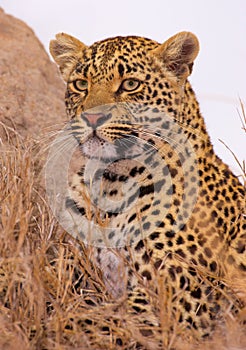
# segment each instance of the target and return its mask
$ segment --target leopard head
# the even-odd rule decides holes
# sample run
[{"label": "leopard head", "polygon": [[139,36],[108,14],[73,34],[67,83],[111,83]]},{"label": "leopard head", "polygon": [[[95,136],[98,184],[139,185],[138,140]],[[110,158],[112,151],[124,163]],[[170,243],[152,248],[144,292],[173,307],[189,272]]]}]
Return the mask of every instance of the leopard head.
[{"label": "leopard head", "polygon": [[66,99],[67,111],[77,138],[86,157],[98,156],[98,151],[101,158],[108,156],[112,158],[117,157],[120,151],[125,157],[127,153],[138,154],[140,150],[133,138],[150,139],[155,142],[153,133],[158,134],[158,130],[163,130],[163,124],[167,125],[168,120],[178,120],[182,113],[185,83],[192,70],[193,63],[199,51],[199,44],[195,35],[189,32],[180,32],[162,44],[149,39],[133,36],[112,38],[97,42],[90,46],[87,46],[74,37],[63,33],[57,34],[56,39],[50,42],[50,51],[60,70],[63,78],[67,84]]}]

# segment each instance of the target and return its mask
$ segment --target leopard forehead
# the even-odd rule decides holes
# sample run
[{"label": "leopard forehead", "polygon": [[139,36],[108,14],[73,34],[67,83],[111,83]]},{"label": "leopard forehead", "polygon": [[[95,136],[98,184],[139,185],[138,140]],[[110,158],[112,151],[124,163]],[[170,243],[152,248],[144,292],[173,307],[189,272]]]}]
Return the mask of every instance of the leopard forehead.
[{"label": "leopard forehead", "polygon": [[81,74],[85,77],[87,77],[89,68],[93,69],[93,74],[100,72],[100,77],[104,74],[108,74],[115,69],[117,65],[119,76],[123,76],[123,71],[128,73],[137,71],[137,68],[141,68],[141,63],[146,64],[147,60],[146,56],[147,52],[156,48],[159,44],[155,41],[146,38],[135,36],[129,36],[125,37],[119,36],[99,41],[94,43],[85,50],[81,59],[77,64],[74,71],[75,74]]},{"label": "leopard forehead", "polygon": [[127,56],[131,54],[135,50],[139,50],[139,52],[143,53],[147,51],[151,50],[155,48],[159,45],[156,41],[146,38],[137,36],[118,36],[95,42],[89,48],[94,56],[98,53],[103,52],[103,54],[110,58],[111,57],[118,53],[123,53]]}]

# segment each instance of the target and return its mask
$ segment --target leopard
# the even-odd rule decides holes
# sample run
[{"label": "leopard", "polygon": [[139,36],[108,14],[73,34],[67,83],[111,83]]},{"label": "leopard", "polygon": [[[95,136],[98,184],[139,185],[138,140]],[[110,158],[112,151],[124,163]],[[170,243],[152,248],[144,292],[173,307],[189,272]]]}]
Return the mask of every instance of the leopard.
[{"label": "leopard", "polygon": [[[118,36],[96,42],[89,46],[69,34],[59,33],[50,43],[50,52],[66,84],[65,104],[72,136],[79,146],[80,156],[84,163],[80,170],[73,177],[64,206],[73,217],[70,229],[71,234],[92,248],[91,258],[101,270],[109,294],[114,300],[125,294],[134,312],[140,313],[144,324],[150,324],[148,309],[151,304],[151,295],[142,290],[146,286],[161,297],[163,290],[170,296],[171,312],[185,328],[194,330],[201,337],[211,336],[219,320],[223,319],[225,310],[242,308],[242,304],[235,292],[228,286],[227,278],[236,274],[242,279],[246,277],[246,241],[245,188],[239,179],[215,153],[197,98],[189,80],[199,49],[199,41],[193,33],[185,31],[176,34],[162,43],[139,36]],[[158,312],[152,311],[155,317],[153,322],[160,322]]]}]

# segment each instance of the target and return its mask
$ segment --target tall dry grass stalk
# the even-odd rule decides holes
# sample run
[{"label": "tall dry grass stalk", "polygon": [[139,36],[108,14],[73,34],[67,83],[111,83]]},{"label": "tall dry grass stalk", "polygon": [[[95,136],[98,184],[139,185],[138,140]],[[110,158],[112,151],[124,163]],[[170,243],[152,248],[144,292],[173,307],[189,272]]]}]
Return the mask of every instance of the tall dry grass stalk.
[{"label": "tall dry grass stalk", "polygon": [[[82,349],[158,349],[159,337],[146,339],[142,334],[159,327],[141,324],[141,315],[133,315],[128,312],[124,297],[115,301],[110,300],[99,272],[90,260],[90,251],[70,238],[55,221],[45,200],[45,192],[42,186],[42,168],[44,164],[37,146],[33,140],[23,140],[17,132],[2,126],[6,141],[0,141],[0,300],[0,349],[13,350],[28,349]],[[244,308],[236,320],[228,311],[228,320],[226,326],[219,327],[214,337],[204,342],[196,343],[191,332],[187,332],[171,317],[170,304],[171,297],[168,292],[160,288],[160,297],[151,294],[153,308],[159,308],[161,324],[160,338],[163,342],[165,349],[186,350],[198,349],[203,350],[242,350],[246,348],[246,333],[241,321],[246,313]],[[235,287],[240,286],[240,292],[245,299],[246,282],[239,279]],[[157,280],[157,284],[163,285],[162,281]],[[142,333],[138,330],[140,324],[142,328]],[[244,129],[246,124],[244,113]],[[146,294],[150,293],[146,287]]]}]

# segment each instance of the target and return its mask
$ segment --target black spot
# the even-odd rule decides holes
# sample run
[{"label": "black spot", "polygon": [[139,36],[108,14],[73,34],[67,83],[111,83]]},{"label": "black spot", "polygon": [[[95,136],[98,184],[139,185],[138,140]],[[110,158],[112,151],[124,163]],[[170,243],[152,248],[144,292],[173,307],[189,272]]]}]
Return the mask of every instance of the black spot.
[{"label": "black spot", "polygon": [[111,239],[115,236],[115,232],[110,232],[108,236],[109,239]]},{"label": "black spot", "polygon": [[117,338],[116,341],[116,345],[122,346],[123,345],[123,341],[119,338]]},{"label": "black spot", "polygon": [[147,222],[143,224],[143,228],[144,230],[148,230],[150,228],[150,224],[151,223]]},{"label": "black spot", "polygon": [[173,225],[175,221],[172,215],[173,214],[168,213],[170,214],[167,214],[166,218],[169,219],[171,225]]},{"label": "black spot", "polygon": [[167,190],[166,194],[169,196],[171,196],[171,195],[176,193],[176,186],[174,183],[173,186],[172,184],[168,190]]},{"label": "black spot", "polygon": [[127,182],[125,181],[129,178],[128,177],[124,175],[120,175],[118,180],[121,182]]},{"label": "black spot", "polygon": [[160,192],[160,191],[165,183],[166,182],[165,179],[163,179],[155,183],[154,187],[155,189],[155,191]]},{"label": "black spot", "polygon": [[208,265],[206,260],[204,258],[202,254],[199,254],[198,259],[201,265],[207,267],[207,265]]},{"label": "black spot", "polygon": [[245,243],[239,241],[237,247],[236,251],[240,254],[244,253],[246,248],[246,247]]},{"label": "black spot", "polygon": [[137,272],[138,270],[139,272],[139,263],[137,262],[135,262],[134,266]]},{"label": "black spot", "polygon": [[129,174],[132,178],[133,177],[138,173],[138,169],[139,168],[136,167],[132,168]]},{"label": "black spot", "polygon": [[84,299],[84,300],[87,305],[94,306],[96,305],[94,301],[90,299]]},{"label": "black spot", "polygon": [[118,70],[120,77],[123,77],[124,73],[124,66],[120,63],[118,66]]},{"label": "black spot", "polygon": [[154,232],[150,235],[150,239],[153,240],[154,240],[159,237],[160,233],[158,232]]},{"label": "black spot", "polygon": [[225,207],[224,210],[224,214],[227,218],[229,215],[229,211],[227,207]]},{"label": "black spot", "polygon": [[217,264],[214,260],[212,263],[211,262],[209,266],[211,271],[214,272],[217,270]]},{"label": "black spot", "polygon": [[93,324],[92,320],[88,319],[84,319],[86,320],[84,322],[89,325],[92,325]]},{"label": "black spot", "polygon": [[145,305],[149,304],[148,303],[148,301],[146,299],[142,298],[135,298],[134,301],[136,304]]},{"label": "black spot", "polygon": [[154,267],[157,269],[159,269],[160,265],[161,267],[162,261],[161,259],[157,259],[154,264]]},{"label": "black spot", "polygon": [[189,317],[185,320],[195,328],[194,326],[194,322],[191,317]]},{"label": "black spot", "polygon": [[180,206],[181,203],[179,199],[174,199],[173,204],[176,206]]},{"label": "black spot", "polygon": [[126,68],[127,68],[126,72],[129,73],[133,70],[132,69],[128,64],[126,64]]},{"label": "black spot", "polygon": [[167,243],[169,247],[172,247],[173,245],[173,243],[170,239]]},{"label": "black spot", "polygon": [[188,250],[189,250],[191,254],[195,254],[195,253],[197,250],[197,246],[194,244],[190,246],[189,245]]},{"label": "black spot", "polygon": [[141,250],[144,246],[144,244],[143,240],[140,240],[136,246],[135,249],[137,251]]},{"label": "black spot", "polygon": [[208,312],[207,311],[207,307],[206,304],[203,304],[202,307],[204,313]]},{"label": "black spot", "polygon": [[166,237],[171,238],[175,237],[175,231],[171,230],[173,231],[168,231],[165,233]]},{"label": "black spot", "polygon": [[175,271],[174,267],[170,267],[168,270],[170,276],[173,282],[174,281],[175,281],[176,278]]},{"label": "black spot", "polygon": [[215,217],[214,218],[218,216],[217,212],[214,210],[213,210],[211,214],[213,216],[211,217]]},{"label": "black spot", "polygon": [[134,310],[138,313],[142,313],[145,311],[139,307],[135,305],[131,307],[134,309],[132,310]]},{"label": "black spot", "polygon": [[198,288],[197,289],[191,292],[191,296],[197,299],[200,299],[201,297],[201,293],[202,295],[201,290],[202,289]]},{"label": "black spot", "polygon": [[157,227],[161,227],[161,228],[165,227],[165,223],[162,221],[157,221],[156,224]]},{"label": "black spot", "polygon": [[73,329],[72,325],[67,324],[66,326],[65,324],[65,329],[69,330],[73,330]]},{"label": "black spot", "polygon": [[138,171],[140,175],[144,172],[146,168],[143,166],[141,166],[138,170]]},{"label": "black spot", "polygon": [[150,260],[150,253],[149,255],[146,251],[142,256],[142,259],[144,263],[148,263]]},{"label": "black spot", "polygon": [[183,315],[181,313],[179,316],[178,322],[182,323],[183,321]]},{"label": "black spot", "polygon": [[146,278],[147,280],[151,280],[152,278],[150,272],[146,270],[145,269],[142,273],[142,276]]},{"label": "black spot", "polygon": [[155,215],[159,215],[160,214],[160,210],[155,210],[150,214]]},{"label": "black spot", "polygon": [[164,176],[167,176],[169,174],[169,170],[168,166],[165,166],[162,171]]},{"label": "black spot", "polygon": [[177,240],[177,244],[180,245],[184,243],[184,241],[182,237],[180,235]]},{"label": "black spot", "polygon": [[154,90],[152,97],[153,98],[154,98],[158,95],[157,90]]},{"label": "black spot", "polygon": [[[110,173],[112,172],[105,171],[103,174],[104,179],[108,180],[112,182],[115,182],[117,179],[117,175],[114,173]],[[101,170],[100,172],[100,178],[101,176]],[[96,178],[96,173],[95,176]]]},{"label": "black spot", "polygon": [[155,185],[151,184],[146,186],[141,186],[139,189],[139,198],[141,198],[146,195],[152,193],[154,193],[154,186]]},{"label": "black spot", "polygon": [[187,283],[186,282],[186,278],[183,276],[181,276],[180,279],[180,287],[182,290]]},{"label": "black spot", "polygon": [[223,219],[222,218],[218,218],[217,223],[217,227],[221,227],[223,224]]},{"label": "black spot", "polygon": [[136,217],[137,216],[135,212],[128,220],[128,223],[132,222]]},{"label": "black spot", "polygon": [[189,274],[193,276],[196,276],[197,274],[195,269],[190,267],[188,270]]},{"label": "black spot", "polygon": [[235,208],[234,207],[230,207],[230,212],[233,214],[235,214]]},{"label": "black spot", "polygon": [[170,168],[170,173],[173,178],[178,174],[178,173],[177,169],[173,168]]},{"label": "black spot", "polygon": [[118,191],[115,189],[116,190],[111,190],[109,193],[110,197],[111,196],[117,195]]},{"label": "black spot", "polygon": [[184,305],[185,310],[188,312],[191,310],[191,304],[189,302],[185,302]]},{"label": "black spot", "polygon": [[103,326],[102,329],[103,332],[105,332],[109,333],[110,331],[109,327],[107,326]]},{"label": "black spot", "polygon": [[[140,230],[138,229],[136,229],[134,233],[135,238],[136,237],[140,234]],[[134,227],[133,228],[134,230]]]},{"label": "black spot", "polygon": [[140,213],[141,212],[145,211],[151,207],[151,205],[150,204],[146,204],[143,208],[140,209]]},{"label": "black spot", "polygon": [[225,170],[223,171],[224,175],[225,178],[229,178],[230,176],[230,172],[231,171]]},{"label": "black spot", "polygon": [[184,258],[186,257],[186,255],[182,249],[179,249],[175,251],[175,253]]},{"label": "black spot", "polygon": [[155,243],[155,248],[158,250],[162,250],[164,248],[164,244],[160,242],[156,242],[158,243]]},{"label": "black spot", "polygon": [[[207,194],[207,190],[205,189],[203,191],[202,189],[200,193],[201,197],[208,195]],[[201,185],[202,187],[202,182]]]},{"label": "black spot", "polygon": [[181,266],[177,266],[176,268],[176,272],[179,273],[181,273],[183,270]]}]

